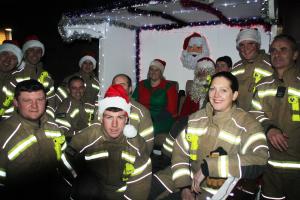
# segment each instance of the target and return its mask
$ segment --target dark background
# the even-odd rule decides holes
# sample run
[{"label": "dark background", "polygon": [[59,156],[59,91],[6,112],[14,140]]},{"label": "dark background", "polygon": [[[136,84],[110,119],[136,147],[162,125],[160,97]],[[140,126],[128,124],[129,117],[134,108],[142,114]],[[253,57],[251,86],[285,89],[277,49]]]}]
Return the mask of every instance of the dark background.
[{"label": "dark background", "polygon": [[[22,1],[18,0],[2,0],[0,6],[0,28],[9,27],[13,29],[13,39],[17,39],[22,44],[25,36],[33,34],[37,35],[45,46],[45,55],[43,58],[44,67],[51,73],[57,85],[65,77],[79,69],[78,62],[84,51],[93,51],[98,52],[98,40],[86,41],[77,41],[70,43],[63,42],[57,30],[58,23],[63,13],[70,12],[79,12],[84,11],[87,9],[97,9],[95,8],[108,9],[136,2],[133,0],[122,0],[124,1],[109,0],[39,0],[41,1],[29,0]],[[283,32],[290,34],[296,38],[299,46],[300,42],[300,1],[294,0],[278,0],[279,10],[279,17],[278,24],[283,27]],[[144,0],[136,1],[137,2],[141,2]]]}]

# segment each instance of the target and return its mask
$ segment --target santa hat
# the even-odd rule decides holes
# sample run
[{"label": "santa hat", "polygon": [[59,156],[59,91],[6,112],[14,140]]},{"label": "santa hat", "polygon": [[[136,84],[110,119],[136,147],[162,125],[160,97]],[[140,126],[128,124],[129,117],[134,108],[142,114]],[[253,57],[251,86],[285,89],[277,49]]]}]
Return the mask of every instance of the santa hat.
[{"label": "santa hat", "polygon": [[[99,101],[99,115],[102,116],[104,112],[107,108],[114,107],[119,108],[125,111],[129,117],[130,113],[131,105],[129,101],[129,97],[128,94],[121,84],[116,84],[115,85],[111,85],[106,92],[104,97],[103,99]],[[137,131],[136,130],[132,125],[128,124],[124,127],[123,133],[126,137],[131,138],[135,137],[137,135]]]},{"label": "santa hat", "polygon": [[261,39],[259,31],[255,28],[249,28],[245,29],[241,29],[237,36],[236,40],[236,44],[237,46],[243,41],[248,40],[253,41],[259,44],[261,44]]},{"label": "santa hat", "polygon": [[24,54],[25,53],[27,49],[35,47],[41,48],[42,50],[42,54],[43,56],[45,52],[45,48],[43,44],[41,43],[36,35],[29,35],[31,36],[27,36],[25,39],[25,44],[24,42],[22,50]]},{"label": "santa hat", "polygon": [[203,37],[198,33],[195,32],[189,36],[185,38],[183,45],[183,49],[186,50],[188,46],[194,46],[192,45],[200,46],[204,44],[205,44],[206,47],[206,39]]},{"label": "santa hat", "polygon": [[205,70],[208,74],[209,75],[213,75],[215,72],[215,64],[213,60],[208,57],[206,57],[199,59],[197,62],[197,66],[195,70],[195,72],[196,74],[196,70],[203,69],[201,70]]},{"label": "santa hat", "polygon": [[12,53],[16,56],[18,61],[18,66],[21,63],[23,54],[22,53],[21,49],[17,46],[14,44],[12,43],[14,42],[4,41],[6,42],[1,45],[0,46],[0,53],[7,51]]},{"label": "santa hat", "polygon": [[96,67],[96,61],[94,57],[96,56],[94,54],[90,52],[91,53],[86,53],[79,61],[79,66],[81,69],[82,64],[87,60],[91,61],[93,65],[93,69],[97,68]]},{"label": "santa hat", "polygon": [[155,59],[150,63],[149,67],[152,66],[154,66],[160,69],[161,73],[163,74],[166,64],[166,62],[160,59]]}]

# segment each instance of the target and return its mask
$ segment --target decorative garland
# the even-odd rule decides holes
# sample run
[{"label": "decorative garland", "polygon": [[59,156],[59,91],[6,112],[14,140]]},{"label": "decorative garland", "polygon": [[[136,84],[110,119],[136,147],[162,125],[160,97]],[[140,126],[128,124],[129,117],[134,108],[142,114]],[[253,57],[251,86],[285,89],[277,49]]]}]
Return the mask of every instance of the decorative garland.
[{"label": "decorative garland", "polygon": [[140,62],[140,47],[139,49],[140,43],[140,35],[141,29],[137,29],[136,32],[136,36],[135,40],[136,46],[136,55],[135,60],[136,76],[136,82],[137,84],[140,80],[140,66],[139,68]]}]

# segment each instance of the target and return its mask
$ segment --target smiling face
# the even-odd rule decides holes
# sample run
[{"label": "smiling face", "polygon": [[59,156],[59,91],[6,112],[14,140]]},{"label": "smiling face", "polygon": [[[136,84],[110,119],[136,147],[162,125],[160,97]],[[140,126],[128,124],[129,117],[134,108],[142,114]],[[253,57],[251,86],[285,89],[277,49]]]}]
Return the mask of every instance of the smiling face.
[{"label": "smiling face", "polygon": [[79,79],[76,79],[72,81],[71,82],[69,86],[70,95],[75,99],[79,101],[83,97],[85,90],[85,86],[83,81]]},{"label": "smiling face", "polygon": [[149,76],[150,80],[156,82],[154,81],[158,81],[161,80],[163,76],[162,75],[161,71],[158,67],[154,66],[150,66],[149,69],[148,74],[148,78]]},{"label": "smiling face", "polygon": [[9,51],[4,51],[0,53],[0,71],[4,72],[8,72],[12,70],[17,66],[18,62],[18,60],[15,54]]},{"label": "smiling face", "polygon": [[109,135],[108,136],[114,139],[119,137],[123,132],[125,126],[128,119],[127,114],[126,112],[122,110],[120,111],[115,112],[113,111],[105,110],[103,114],[102,120],[102,124],[103,124],[105,132]]},{"label": "smiling face", "polygon": [[81,68],[83,72],[87,73],[88,74],[92,72],[94,68],[92,67],[94,67],[93,63],[89,60],[85,60],[82,64]]},{"label": "smiling face", "polygon": [[256,42],[249,40],[245,40],[241,42],[240,42],[238,46],[238,49],[241,57],[248,61],[250,61],[254,59],[258,53],[259,51],[259,44]]},{"label": "smiling face", "polygon": [[26,119],[33,121],[39,120],[40,118],[44,113],[45,112],[46,100],[45,94],[43,90],[37,90],[39,91],[28,92],[24,92],[26,91],[21,92],[17,99],[14,99],[14,105],[17,109],[20,115]]},{"label": "smiling face", "polygon": [[237,91],[233,92],[231,88],[231,83],[227,78],[223,77],[217,77],[212,80],[212,81],[211,85],[209,89],[209,100],[215,112],[225,112],[230,110],[234,101],[237,99],[238,93]]},{"label": "smiling face", "polygon": [[35,65],[39,63],[43,55],[43,51],[42,48],[38,47],[32,47],[28,49],[27,49],[25,53],[25,57],[26,61],[28,61],[30,64]]}]

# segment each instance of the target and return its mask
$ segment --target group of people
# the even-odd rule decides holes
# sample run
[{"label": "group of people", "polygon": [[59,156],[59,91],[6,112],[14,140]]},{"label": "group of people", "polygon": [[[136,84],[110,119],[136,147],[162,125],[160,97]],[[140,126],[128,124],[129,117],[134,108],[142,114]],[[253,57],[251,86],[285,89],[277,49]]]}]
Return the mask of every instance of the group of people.
[{"label": "group of people", "polygon": [[[155,58],[150,64],[147,79],[139,82],[134,90],[129,75],[117,73],[102,99],[98,100],[100,84],[93,71],[96,67],[96,59],[88,53],[79,60],[80,71],[66,78],[55,91],[51,76],[42,67],[41,58],[45,52],[43,44],[36,38],[32,38],[24,44],[21,51],[16,44],[8,43],[2,44],[0,48],[1,94],[0,150],[0,193],[11,199],[17,198],[46,199],[180,199],[189,200],[258,199],[298,199],[297,189],[300,184],[300,151],[299,146],[300,138],[297,134],[300,128],[300,73],[295,63],[299,54],[295,40],[290,35],[279,35],[274,38],[270,46],[270,56],[260,49],[260,36],[258,30],[251,28],[240,30],[235,43],[242,59],[231,68],[232,62],[229,56],[221,57],[214,62],[207,57],[198,59],[194,68],[195,76],[188,91],[182,109],[178,112],[178,92],[175,84],[162,76],[167,62]],[[194,33],[184,45],[185,51],[201,51],[199,36]],[[157,161],[153,156],[155,147],[160,149],[161,168],[153,171]]]}]

